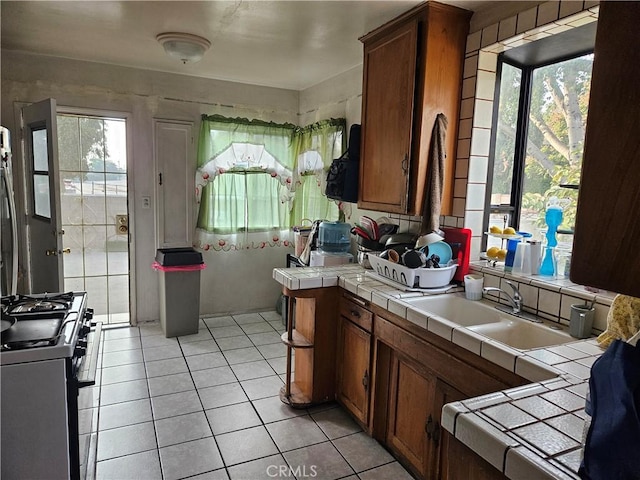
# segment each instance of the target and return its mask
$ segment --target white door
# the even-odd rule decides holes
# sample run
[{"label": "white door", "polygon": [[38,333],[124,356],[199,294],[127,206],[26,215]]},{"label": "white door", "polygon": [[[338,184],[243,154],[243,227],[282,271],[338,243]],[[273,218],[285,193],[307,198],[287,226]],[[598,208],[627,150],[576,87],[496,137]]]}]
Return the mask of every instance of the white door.
[{"label": "white door", "polygon": [[22,108],[23,134],[23,147],[26,178],[27,202],[27,228],[30,289],[31,293],[58,292],[63,289],[63,259],[62,236],[64,232],[60,225],[60,190],[58,184],[58,149],[56,115],[56,102],[52,98]]},{"label": "white door", "polygon": [[188,247],[192,246],[193,228],[192,208],[195,185],[195,161],[193,147],[192,123],[166,120],[154,120],[155,132],[155,165],[157,176],[156,189],[157,211],[157,243],[159,248]]}]

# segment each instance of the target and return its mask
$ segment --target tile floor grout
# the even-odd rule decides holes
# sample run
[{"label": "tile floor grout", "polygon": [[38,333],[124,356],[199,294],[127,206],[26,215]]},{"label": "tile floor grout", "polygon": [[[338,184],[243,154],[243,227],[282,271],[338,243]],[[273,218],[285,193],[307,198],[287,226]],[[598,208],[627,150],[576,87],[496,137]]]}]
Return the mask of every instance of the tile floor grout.
[{"label": "tile floor grout", "polygon": [[[173,341],[169,339],[165,339],[161,330],[158,325],[148,326],[124,327],[133,333],[128,336],[109,337],[110,332],[121,330],[117,328],[106,329],[100,348],[100,381],[97,402],[94,398],[91,408],[95,408],[97,413],[97,426],[98,438],[96,449],[100,449],[100,434],[135,425],[144,425],[152,422],[155,445],[139,451],[116,454],[102,458],[95,454],[96,463],[94,472],[97,478],[116,478],[108,476],[108,471],[104,476],[101,468],[132,456],[155,451],[156,464],[159,468],[160,478],[167,478],[166,466],[163,460],[162,450],[180,446],[189,443],[212,439],[221,465],[203,472],[190,473],[186,476],[180,478],[238,478],[232,470],[273,457],[273,463],[289,465],[289,470],[293,468],[292,462],[287,460],[287,456],[291,457],[296,452],[303,455],[309,447],[330,445],[348,470],[344,475],[338,474],[331,477],[335,479],[348,477],[357,478],[364,474],[367,479],[384,478],[375,475],[377,469],[388,466],[397,470],[400,475],[404,474],[408,479],[412,478],[395,460],[372,439],[367,436],[377,449],[381,450],[388,456],[380,463],[376,463],[364,468],[358,468],[350,463],[344,452],[335,441],[363,434],[362,429],[335,403],[297,410],[302,413],[291,415],[291,412],[277,414],[275,420],[268,417],[266,411],[261,414],[255,402],[265,401],[265,410],[268,406],[266,402],[274,402],[273,397],[280,401],[278,395],[264,396],[266,392],[251,392],[247,382],[268,378],[277,378],[279,386],[284,384],[282,378],[283,374],[269,360],[274,362],[279,358],[286,358],[282,356],[266,358],[265,354],[259,347],[269,345],[282,345],[279,338],[280,334],[275,324],[282,330],[284,329],[281,322],[274,312],[259,312],[261,313],[216,317],[204,317],[199,320],[199,330],[197,334],[203,340],[191,338],[188,342],[187,337],[179,337]],[[259,452],[257,457],[251,456],[233,459],[224,458],[229,454],[221,443],[221,436],[225,441],[252,429],[261,429],[270,443],[271,450],[263,455]],[[159,446],[166,441],[161,439],[159,433],[159,423],[166,422],[178,418],[186,419],[202,415],[208,431],[203,432],[205,436],[190,437],[186,440]],[[150,420],[145,418],[141,420],[133,419],[122,425],[116,422],[111,428],[101,428],[101,413],[109,411],[108,407],[113,407],[123,403],[144,401],[150,412]],[[219,429],[214,426],[212,418],[214,414],[207,413],[230,407],[235,407],[249,403],[254,419],[249,420],[250,426],[235,425],[222,430],[218,433],[213,433]],[[300,444],[296,444],[285,446],[279,444],[278,437],[273,431],[280,427],[284,428],[290,426],[293,419],[299,422],[305,417],[316,430],[315,434],[321,437],[304,441]],[[190,394],[194,390],[198,404],[193,406],[194,411],[188,408],[184,411],[176,412],[157,418],[160,414],[158,404],[154,403],[153,399],[165,397],[168,401],[170,395]],[[144,380],[146,397],[129,399],[128,396],[123,396],[124,400],[117,397],[115,402],[103,405],[102,390],[105,386],[109,386],[109,390],[128,387],[132,382]],[[104,369],[119,367],[124,367],[136,364],[141,364],[144,371],[144,377],[140,378],[120,380],[104,384],[102,376]],[[213,389],[226,386],[237,385],[242,393],[242,398],[228,399],[210,408],[206,408],[209,402],[203,396],[205,389]],[[322,412],[339,411],[343,418],[339,421],[348,425],[347,431],[331,435],[324,430],[314,415],[319,416]],[[188,374],[190,385],[163,390],[159,393],[152,394],[152,383],[160,384],[161,380],[152,381],[153,379]],[[212,385],[205,381],[203,386],[198,387],[197,377],[194,373],[200,371],[204,372],[226,367],[230,373],[230,377]],[[198,360],[192,360],[193,366],[188,360],[188,358],[217,353],[224,359],[224,364],[210,368],[194,365]],[[148,363],[163,362],[167,365],[178,363],[186,369],[175,372],[171,372],[160,375],[149,376]],[[262,362],[266,372],[258,372],[257,376],[253,376],[240,380],[239,369],[233,366]],[[152,360],[145,357],[145,349],[158,348],[170,349],[173,345],[177,345],[180,355],[175,357],[171,352],[169,357],[165,358],[160,350],[155,351],[162,355],[158,358]],[[242,357],[238,353],[232,364],[227,352],[242,349],[252,349],[259,354],[259,358]],[[247,338],[249,346],[236,346],[232,344],[223,349],[218,341],[226,338]],[[212,342],[217,350],[213,351],[207,350],[201,353],[189,351],[185,346],[197,344],[193,347],[198,348],[197,342]],[[109,348],[117,347],[116,342],[131,343],[124,349],[112,350],[104,352],[105,342],[113,342]],[[267,334],[272,333],[278,333],[277,342],[256,344],[254,340],[269,342]],[[272,330],[247,334],[248,331],[266,329],[266,324],[259,327],[252,327],[242,328],[248,325],[256,325],[263,323],[268,324]],[[115,365],[104,365],[105,352],[108,358],[114,358]],[[136,361],[138,354],[121,352],[131,352],[140,350],[140,361]],[[152,337],[159,337],[163,340],[143,340]],[[215,329],[230,327],[235,329],[224,331]],[[236,317],[245,317],[242,323],[237,322]],[[138,338],[139,342],[126,340],[130,338]],[[225,335],[215,337],[214,332]],[[262,335],[263,337],[253,337],[249,335]],[[263,478],[273,478],[272,474]],[[395,470],[395,477],[400,478]],[[252,316],[254,321],[248,321]],[[233,333],[229,337],[226,333]],[[117,354],[109,356],[110,353]]]}]

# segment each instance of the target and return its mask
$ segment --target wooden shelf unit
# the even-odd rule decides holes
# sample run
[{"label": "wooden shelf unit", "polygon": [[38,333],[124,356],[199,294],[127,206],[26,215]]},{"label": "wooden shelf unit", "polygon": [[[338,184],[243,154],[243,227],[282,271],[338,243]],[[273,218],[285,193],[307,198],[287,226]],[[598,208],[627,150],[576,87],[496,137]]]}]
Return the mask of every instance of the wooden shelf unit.
[{"label": "wooden shelf unit", "polygon": [[[337,287],[297,290],[290,290],[283,286],[283,294],[289,297],[287,331],[282,336],[282,341],[287,347],[287,364],[285,385],[280,392],[281,401],[295,408],[305,408],[312,405],[334,400],[335,396],[335,370],[337,323],[338,313],[336,308],[338,291]],[[292,353],[295,348],[295,376],[292,370]],[[295,328],[291,319],[295,319]]]}]

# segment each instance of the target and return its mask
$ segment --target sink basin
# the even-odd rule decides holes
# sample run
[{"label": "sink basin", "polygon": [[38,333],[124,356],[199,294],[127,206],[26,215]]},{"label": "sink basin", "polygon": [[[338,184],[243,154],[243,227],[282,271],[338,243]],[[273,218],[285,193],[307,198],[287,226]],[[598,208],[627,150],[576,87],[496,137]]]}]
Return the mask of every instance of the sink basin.
[{"label": "sink basin", "polygon": [[553,329],[549,324],[543,323],[534,323],[514,317],[514,318],[505,319],[499,322],[480,325],[470,326],[469,329],[477,333],[481,334],[517,349],[524,350],[539,348],[566,343],[573,340],[569,334],[561,330]]},{"label": "sink basin", "polygon": [[[495,303],[491,302],[467,300],[463,294],[453,294],[408,298],[403,300],[408,303],[416,310],[426,314],[436,315],[468,329],[504,344],[520,350],[526,350],[562,344],[574,340],[567,332],[557,329],[558,325],[554,323],[535,323],[525,318],[520,318],[500,310]],[[522,315],[532,316],[524,311]],[[503,305],[499,308],[510,308]]]},{"label": "sink basin", "polygon": [[434,314],[465,327],[498,322],[509,317],[509,315],[496,309],[496,304],[482,301],[475,301],[467,300],[463,295],[457,294],[410,298],[402,299],[406,302],[412,305],[414,309],[427,314]]}]

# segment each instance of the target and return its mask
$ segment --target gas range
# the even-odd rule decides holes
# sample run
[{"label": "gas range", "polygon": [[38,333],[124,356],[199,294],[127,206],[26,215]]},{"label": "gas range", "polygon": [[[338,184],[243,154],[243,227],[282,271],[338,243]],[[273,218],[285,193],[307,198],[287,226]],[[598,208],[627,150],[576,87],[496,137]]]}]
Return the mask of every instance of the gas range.
[{"label": "gas range", "polygon": [[0,341],[0,356],[2,364],[6,364],[62,358],[82,357],[86,351],[86,343],[84,339],[90,331],[90,321],[92,317],[92,310],[87,308],[87,294],[83,292],[66,292],[68,293],[22,295],[2,297],[2,329]]},{"label": "gas range", "polygon": [[93,310],[87,307],[87,292],[68,292],[64,293],[9,296],[1,297],[2,323],[0,343],[1,421],[2,427],[1,444],[0,478],[59,478],[80,479],[80,465],[87,465],[88,445],[81,449],[79,439],[78,398],[80,389],[95,384],[101,331],[101,323],[92,324]]}]

